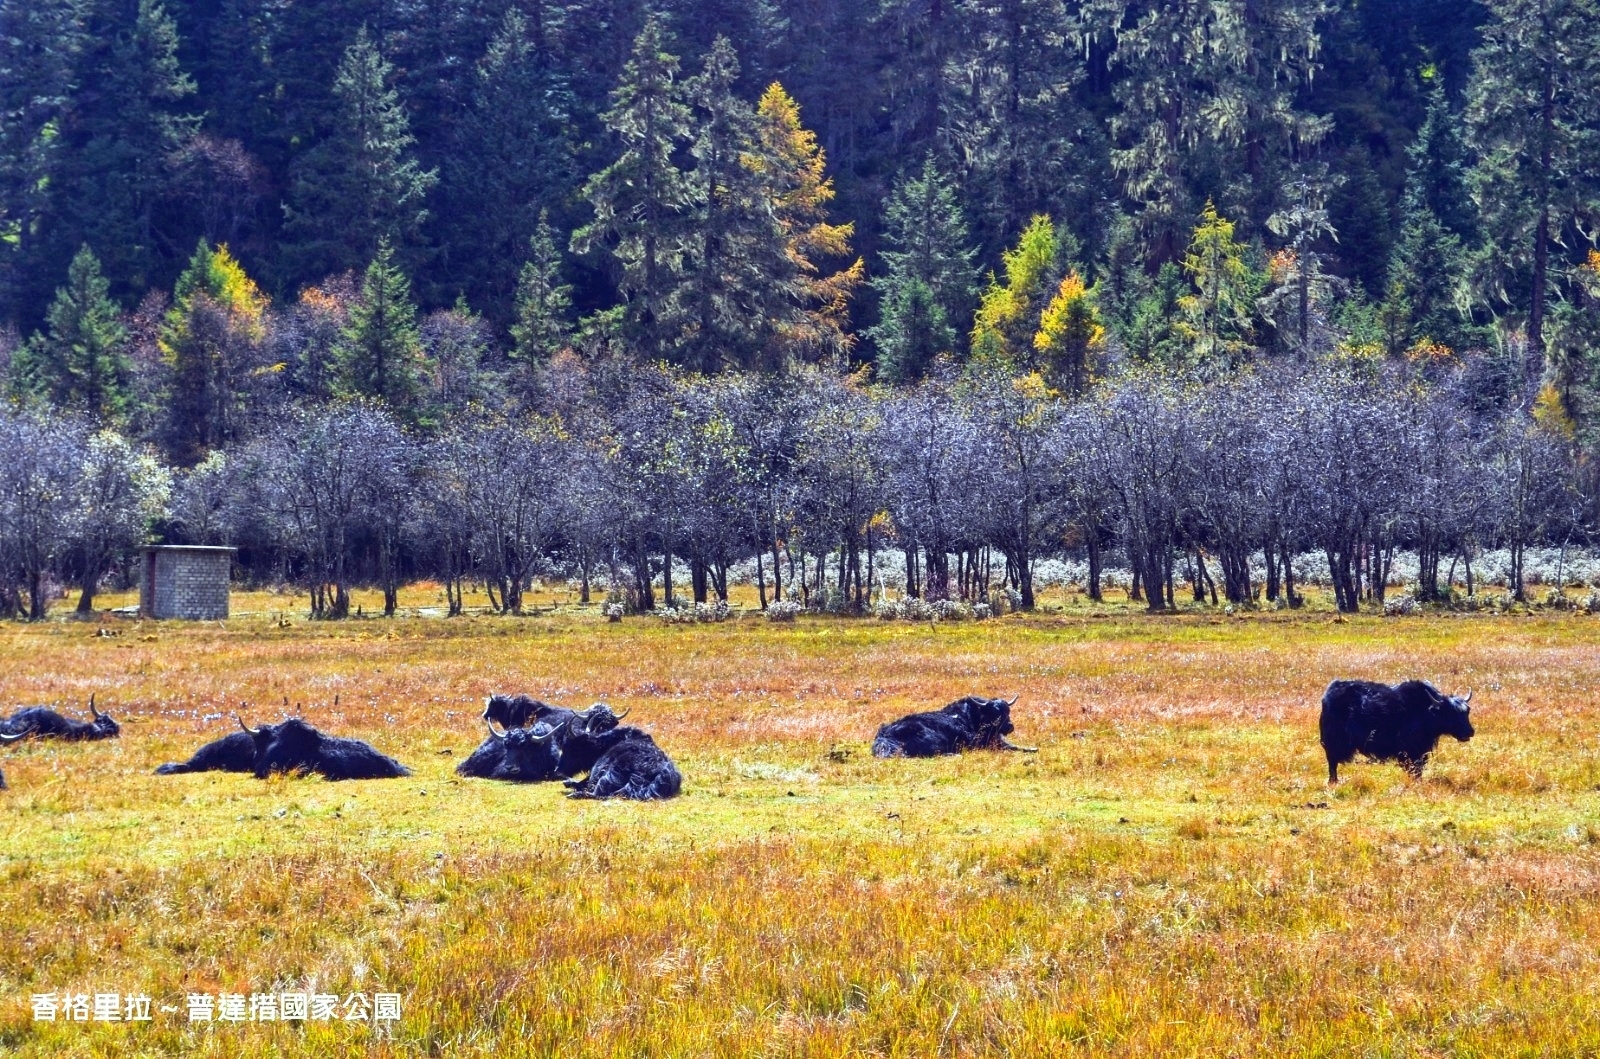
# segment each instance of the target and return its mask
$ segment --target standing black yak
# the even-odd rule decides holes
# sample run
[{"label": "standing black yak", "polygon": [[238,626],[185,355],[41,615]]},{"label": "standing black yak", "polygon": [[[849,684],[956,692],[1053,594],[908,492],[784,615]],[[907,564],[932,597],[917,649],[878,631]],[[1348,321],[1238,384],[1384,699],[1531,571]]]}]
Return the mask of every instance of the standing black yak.
[{"label": "standing black yak", "polygon": [[1013,745],[1003,738],[1015,730],[1010,718],[1010,707],[1017,701],[967,696],[936,711],[913,714],[880,727],[872,745],[872,755],[879,757],[923,757],[955,754],[970,749],[1003,749],[1032,753],[1038,749]]},{"label": "standing black yak", "polygon": [[1396,760],[1409,775],[1418,778],[1442,735],[1448,735],[1464,743],[1475,735],[1470,719],[1470,690],[1465,697],[1445,696],[1428,682],[1412,680],[1392,686],[1370,681],[1337,680],[1330,683],[1322,699],[1320,722],[1321,742],[1327,758],[1330,784],[1338,783],[1337,766],[1351,762],[1357,752],[1377,761]]},{"label": "standing black yak", "polygon": [[[25,736],[21,734],[12,735],[10,734],[0,733],[0,745],[22,740]],[[3,771],[0,771],[0,790],[8,789],[4,776]]]},{"label": "standing black yak", "polygon": [[410,775],[410,770],[362,741],[328,736],[298,718],[290,718],[278,724],[251,729],[239,718],[240,727],[251,736],[255,745],[254,774],[263,779],[275,772],[317,773],[329,780],[396,778]]},{"label": "standing black yak", "polygon": [[680,794],[682,779],[674,764],[647,733],[637,727],[617,725],[621,717],[602,704],[582,712],[577,720],[570,722],[561,755],[561,770],[565,773],[587,772],[585,779],[567,779],[568,797],[581,799],[603,799],[616,798],[651,800],[670,798]]},{"label": "standing black yak", "polygon": [[[487,700],[483,718],[488,726],[489,736],[471,755],[457,766],[456,771],[461,776],[528,782],[559,778],[556,771],[561,735],[553,742],[528,739],[529,728],[564,729],[566,722],[577,716],[574,711],[555,707],[523,695],[512,696],[494,695]],[[495,729],[496,724],[509,731],[502,733]]]},{"label": "standing black yak", "polygon": [[234,733],[202,745],[187,762],[163,764],[156,769],[156,773],[164,775],[210,771],[250,773],[255,771],[256,745],[254,736],[248,731]]},{"label": "standing black yak", "polygon": [[95,740],[120,737],[120,727],[115,720],[95,708],[93,694],[87,705],[93,721],[86,722],[71,720],[46,707],[30,707],[18,711],[0,724],[0,733],[15,735],[32,735],[37,738],[56,738],[69,741]]}]

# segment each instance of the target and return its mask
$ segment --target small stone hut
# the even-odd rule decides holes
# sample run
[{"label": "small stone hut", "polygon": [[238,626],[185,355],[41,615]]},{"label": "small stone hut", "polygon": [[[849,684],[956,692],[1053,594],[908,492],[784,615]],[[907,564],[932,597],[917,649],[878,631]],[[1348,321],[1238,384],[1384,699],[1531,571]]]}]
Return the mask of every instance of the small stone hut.
[{"label": "small stone hut", "polygon": [[231,566],[236,549],[229,547],[203,546],[149,546],[144,549],[139,610],[142,618],[202,620],[227,618],[229,614],[229,587]]}]

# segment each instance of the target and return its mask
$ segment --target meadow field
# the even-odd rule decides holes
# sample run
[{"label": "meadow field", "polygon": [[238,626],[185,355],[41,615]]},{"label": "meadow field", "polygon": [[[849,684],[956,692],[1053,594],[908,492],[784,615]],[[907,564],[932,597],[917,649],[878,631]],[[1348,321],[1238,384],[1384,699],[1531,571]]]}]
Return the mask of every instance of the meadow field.
[{"label": "meadow field", "polygon": [[[1115,606],[933,625],[803,616],[790,626],[748,615],[717,625],[670,625],[645,616],[607,624],[594,608],[556,607],[526,618],[417,616],[385,619],[310,624],[290,602],[241,594],[227,623],[54,622],[0,627],[3,703],[79,709],[90,693],[124,725],[119,741],[69,745],[26,742],[0,752],[10,789],[0,793],[0,1054],[22,1056],[220,1055],[531,1056],[1580,1056],[1600,1052],[1600,618],[1570,613],[1337,618],[1329,613],[1148,616]],[[483,696],[521,690],[568,706],[606,700],[649,729],[685,774],[682,797],[654,804],[571,802],[555,784],[520,786],[456,778],[453,767],[480,742]],[[1474,741],[1445,743],[1419,783],[1392,765],[1355,763],[1331,791],[1316,734],[1317,699],[1330,678],[1429,678],[1447,691],[1473,690]],[[287,704],[326,730],[367,739],[415,769],[411,779],[335,784],[307,778],[151,774],[247,719],[275,722]],[[1014,739],[1040,752],[879,762],[867,750],[879,723],[971,692],[1019,697]],[[399,1020],[189,1021],[186,997],[293,993],[400,995]],[[153,998],[150,1022],[36,1020],[34,995],[115,993]]]}]

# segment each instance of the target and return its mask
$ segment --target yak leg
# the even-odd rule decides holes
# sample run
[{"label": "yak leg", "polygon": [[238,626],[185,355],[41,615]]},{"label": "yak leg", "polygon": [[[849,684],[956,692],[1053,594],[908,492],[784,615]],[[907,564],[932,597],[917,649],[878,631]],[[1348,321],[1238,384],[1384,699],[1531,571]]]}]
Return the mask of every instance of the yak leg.
[{"label": "yak leg", "polygon": [[1327,781],[1330,786],[1337,785],[1338,781],[1337,773],[1338,763],[1333,754],[1331,752],[1327,754],[1329,776]]},{"label": "yak leg", "polygon": [[1428,756],[1427,753],[1415,758],[1402,758],[1400,762],[1403,769],[1414,779],[1421,779]]}]

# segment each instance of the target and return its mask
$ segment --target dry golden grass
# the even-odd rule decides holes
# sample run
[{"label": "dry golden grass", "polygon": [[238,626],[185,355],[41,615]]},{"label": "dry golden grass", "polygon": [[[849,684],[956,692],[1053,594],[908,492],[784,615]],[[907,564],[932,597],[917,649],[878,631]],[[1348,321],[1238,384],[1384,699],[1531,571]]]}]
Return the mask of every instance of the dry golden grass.
[{"label": "dry golden grass", "polygon": [[[125,725],[121,741],[73,746],[25,743],[0,756],[11,787],[0,800],[0,1053],[24,1055],[1059,1055],[1580,1055],[1600,1052],[1600,739],[1600,619],[1565,616],[1333,620],[1329,614],[1147,617],[1110,608],[940,626],[804,618],[790,627],[747,618],[718,626],[669,626],[644,617],[613,625],[574,608],[528,617],[304,623],[295,602],[251,593],[229,623],[62,622],[0,628],[5,699],[75,706],[91,693]],[[651,729],[685,773],[684,796],[661,804],[572,803],[557,788],[457,780],[452,767],[477,744],[482,696],[517,689],[573,705],[605,698]],[[1450,689],[1475,688],[1476,740],[1445,744],[1421,783],[1390,766],[1357,763],[1331,792],[1315,733],[1316,701],[1328,679],[1427,677]],[[400,991],[406,1015],[388,1034],[349,1024],[190,1026],[180,1013],[140,1026],[32,1022],[32,992],[123,991],[181,1005],[185,992]],[[151,775],[153,767],[229,730],[233,709],[274,721],[286,699],[324,729],[366,738],[417,770],[410,780],[331,784],[315,779]],[[1016,737],[1041,753],[877,762],[866,747],[878,723],[968,692],[1019,694]],[[402,603],[431,606],[425,586]]]}]

